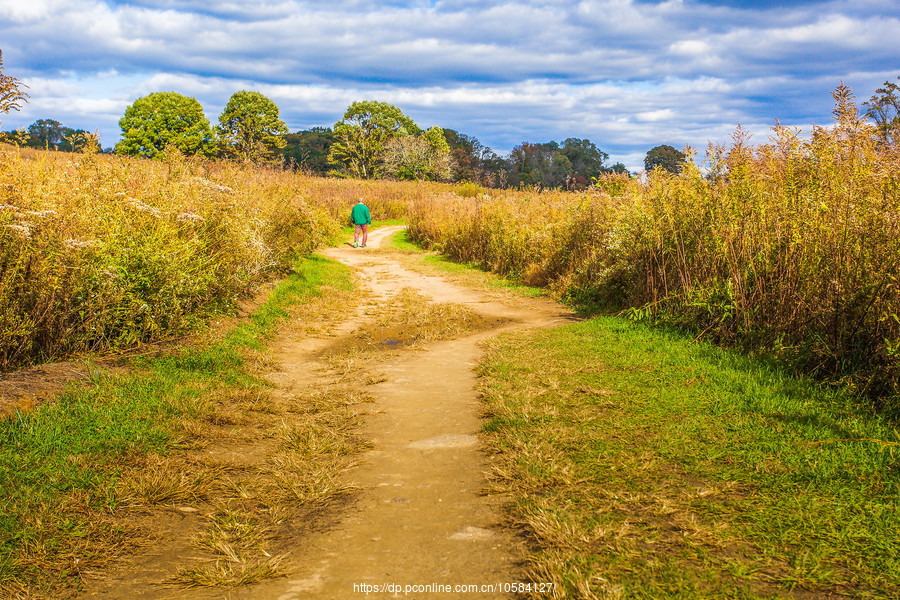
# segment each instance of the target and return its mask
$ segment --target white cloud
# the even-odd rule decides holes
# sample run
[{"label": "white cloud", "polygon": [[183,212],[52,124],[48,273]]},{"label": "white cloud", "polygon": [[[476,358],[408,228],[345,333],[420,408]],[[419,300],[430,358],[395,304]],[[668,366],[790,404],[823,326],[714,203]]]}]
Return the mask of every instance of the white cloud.
[{"label": "white cloud", "polygon": [[0,0],[0,18],[16,24],[21,24],[40,20],[45,18],[51,14],[53,10],[62,3],[57,0],[30,0],[26,1],[16,0]]},{"label": "white cloud", "polygon": [[640,122],[654,122],[667,121],[673,119],[676,115],[672,109],[667,108],[661,109],[649,111],[639,112],[635,114],[635,119]]},{"label": "white cloud", "polygon": [[677,41],[669,46],[669,51],[674,54],[693,56],[701,55],[710,53],[712,49],[711,45],[706,40],[692,39],[686,39]]},{"label": "white cloud", "polygon": [[384,4],[373,0],[257,0],[243,3],[230,0],[134,0],[129,4],[87,0],[0,0],[0,35],[7,72],[29,82],[32,101],[22,112],[4,116],[3,127],[61,114],[70,126],[92,128],[101,123],[106,137],[118,135],[116,119],[133,99],[157,91],[176,91],[199,98],[212,119],[237,89],[258,89],[275,99],[292,129],[335,123],[349,103],[360,98],[392,101],[424,124],[448,125],[501,150],[525,141],[588,137],[621,161],[660,143],[703,146],[709,138],[723,141],[738,122],[763,132],[775,119],[802,124],[828,121],[831,101],[828,94],[841,78],[866,98],[881,81],[895,78],[900,24],[891,0],[835,0],[814,5],[751,10],[678,0],[654,3],[631,0],[442,0]]}]

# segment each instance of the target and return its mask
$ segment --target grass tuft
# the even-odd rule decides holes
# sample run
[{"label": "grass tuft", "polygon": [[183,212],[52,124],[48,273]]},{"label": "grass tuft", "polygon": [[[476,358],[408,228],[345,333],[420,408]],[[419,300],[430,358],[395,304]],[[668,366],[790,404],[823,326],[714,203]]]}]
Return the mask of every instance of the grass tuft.
[{"label": "grass tuft", "polygon": [[268,579],[284,575],[281,565],[283,558],[273,557],[245,562],[221,559],[205,564],[188,567],[181,570],[176,576],[169,580],[169,583],[189,588],[194,587],[232,588],[249,585]]},{"label": "grass tuft", "polygon": [[353,337],[350,341],[342,340],[336,348],[327,352],[327,360],[337,369],[344,372],[352,372],[363,352],[394,350],[417,347],[423,344],[441,340],[453,339],[478,330],[496,326],[498,322],[486,319],[465,305],[452,303],[435,303],[412,288],[403,288],[380,308],[376,318],[353,332]]}]

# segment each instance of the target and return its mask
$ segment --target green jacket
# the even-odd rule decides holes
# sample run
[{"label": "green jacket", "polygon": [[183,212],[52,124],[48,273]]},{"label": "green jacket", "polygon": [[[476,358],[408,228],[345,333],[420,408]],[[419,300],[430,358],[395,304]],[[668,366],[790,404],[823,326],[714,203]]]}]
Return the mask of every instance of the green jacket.
[{"label": "green jacket", "polygon": [[351,222],[356,225],[371,224],[371,219],[370,212],[367,206],[361,202],[354,206],[351,212]]}]

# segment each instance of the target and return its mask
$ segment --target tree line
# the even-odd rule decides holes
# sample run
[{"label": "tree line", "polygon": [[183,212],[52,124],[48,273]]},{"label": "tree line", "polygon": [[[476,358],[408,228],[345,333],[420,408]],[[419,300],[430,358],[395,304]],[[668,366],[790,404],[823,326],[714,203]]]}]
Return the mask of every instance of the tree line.
[{"label": "tree line", "polygon": [[471,181],[492,187],[525,186],[583,189],[602,173],[611,171],[628,172],[623,165],[605,166],[608,155],[589,140],[572,138],[559,143],[524,143],[514,149],[508,157],[502,157],[472,137],[454,130],[438,127],[422,128],[399,108],[389,103],[369,100],[353,102],[333,126],[289,133],[274,102],[258,92],[241,91],[232,96],[214,127],[209,124],[198,101],[172,92],[156,93],[139,99],[127,109],[120,123],[122,138],[115,148],[116,153],[150,157],[173,147],[184,154],[225,157],[256,162],[281,163],[313,174],[371,179],[385,178],[406,180]]},{"label": "tree line", "polygon": [[[290,134],[276,104],[258,91],[239,91],[233,94],[213,127],[198,100],[175,92],[157,92],[133,101],[119,121],[121,139],[111,151],[119,154],[155,158],[173,149],[183,154],[283,165],[317,175],[442,181],[469,181],[489,187],[523,187],[585,189],[604,173],[630,174],[622,163],[607,165],[608,155],[588,139],[571,138],[543,143],[524,142],[502,157],[470,135],[436,126],[424,130],[399,108],[381,101],[354,101],[332,127],[316,127]],[[25,130],[5,133],[6,138],[25,146],[73,152],[85,146],[99,146],[98,137],[83,130],[69,128],[52,119],[39,119]],[[900,123],[900,87],[887,81],[865,105],[886,143],[894,143]],[[681,151],[665,143],[648,150],[644,160],[645,170],[659,168],[678,173],[688,157]],[[19,109],[28,97],[23,82],[2,73],[2,55],[0,51],[0,114]]]},{"label": "tree line", "polygon": [[[198,100],[175,92],[157,92],[134,100],[119,121],[121,139],[111,151],[118,154],[154,158],[173,150],[185,155],[234,159],[252,162],[281,164],[317,175],[353,177],[363,179],[386,178],[406,180],[470,181],[491,187],[532,186],[551,188],[584,189],[605,172],[628,172],[623,164],[605,165],[609,156],[588,139],[569,138],[561,142],[534,143],[524,142],[504,158],[472,136],[435,126],[424,130],[398,107],[381,101],[354,101],[333,127],[316,127],[290,134],[276,104],[260,92],[239,91],[232,95],[214,126],[207,118]],[[90,136],[89,132],[69,128],[52,119],[41,119],[13,136],[24,146],[62,151],[77,151]]]},{"label": "tree line", "polygon": [[433,127],[424,131],[398,108],[384,102],[364,101],[353,103],[333,128],[317,127],[285,136],[283,155],[286,160],[311,173],[323,175],[347,174],[362,178],[421,179],[451,181],[470,181],[490,187],[531,186],[553,188],[582,189],[590,185],[595,178],[606,172],[628,172],[622,163],[606,166],[608,155],[587,139],[570,138],[558,143],[554,141],[541,144],[525,142],[513,149],[509,156],[502,157],[473,137],[452,129]]}]

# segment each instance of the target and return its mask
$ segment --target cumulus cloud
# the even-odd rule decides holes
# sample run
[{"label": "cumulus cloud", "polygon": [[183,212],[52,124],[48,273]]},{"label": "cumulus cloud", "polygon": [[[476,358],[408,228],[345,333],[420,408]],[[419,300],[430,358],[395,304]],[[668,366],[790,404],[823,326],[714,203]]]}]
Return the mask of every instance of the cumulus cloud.
[{"label": "cumulus cloud", "polygon": [[802,0],[747,3],[734,0],[416,0],[384,2],[373,0],[126,0],[0,0],[0,31],[7,71],[30,82],[32,101],[21,113],[6,116],[3,125],[27,124],[53,110],[64,115],[69,126],[102,129],[111,143],[117,135],[116,119],[133,99],[157,91],[177,91],[199,98],[212,119],[234,91],[257,88],[277,100],[291,129],[333,124],[351,101],[368,98],[393,102],[424,123],[453,127],[503,151],[522,142],[587,136],[619,160],[632,160],[657,143],[704,146],[708,139],[722,140],[738,122],[762,132],[776,119],[801,124],[826,120],[830,110],[829,92],[842,79],[864,95],[895,74],[900,26],[892,0]]}]

